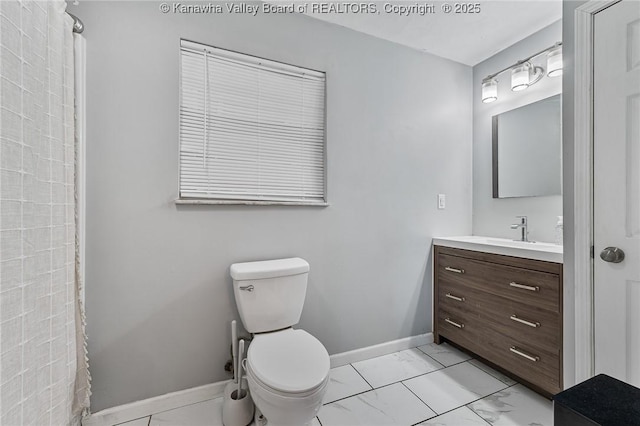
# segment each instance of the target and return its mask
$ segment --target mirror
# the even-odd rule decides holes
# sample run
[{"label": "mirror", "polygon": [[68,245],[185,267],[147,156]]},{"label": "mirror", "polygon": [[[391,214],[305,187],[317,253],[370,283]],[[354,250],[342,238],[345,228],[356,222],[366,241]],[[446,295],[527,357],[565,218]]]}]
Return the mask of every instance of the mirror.
[{"label": "mirror", "polygon": [[562,191],[562,146],[561,95],[556,95],[551,97],[493,116],[493,198],[534,197],[549,195],[560,195]]},{"label": "mirror", "polygon": [[493,134],[493,198],[531,197],[538,196],[561,195],[561,155],[562,151],[561,136],[561,95],[557,95],[493,116],[492,130]]}]

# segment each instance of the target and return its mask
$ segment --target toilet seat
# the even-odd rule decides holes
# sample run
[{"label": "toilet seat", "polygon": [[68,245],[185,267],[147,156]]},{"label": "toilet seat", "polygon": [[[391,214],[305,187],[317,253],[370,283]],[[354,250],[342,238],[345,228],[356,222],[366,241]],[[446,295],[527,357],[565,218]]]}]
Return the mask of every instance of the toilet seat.
[{"label": "toilet seat", "polygon": [[311,394],[326,383],[330,367],[329,355],[323,345],[313,336],[303,330],[290,329],[280,331],[255,335],[249,347],[247,358],[248,370],[256,381],[274,393],[284,396],[302,396]]},{"label": "toilet seat", "polygon": [[[322,383],[316,387],[308,391],[295,393],[282,391],[269,386],[258,379],[249,366],[246,371],[249,383],[260,388],[260,392],[266,397],[265,392],[273,397],[280,398],[278,399],[292,400],[312,398],[319,392],[324,393],[325,388],[328,383],[329,379],[328,375]],[[253,394],[255,397],[257,390],[253,387]]]}]

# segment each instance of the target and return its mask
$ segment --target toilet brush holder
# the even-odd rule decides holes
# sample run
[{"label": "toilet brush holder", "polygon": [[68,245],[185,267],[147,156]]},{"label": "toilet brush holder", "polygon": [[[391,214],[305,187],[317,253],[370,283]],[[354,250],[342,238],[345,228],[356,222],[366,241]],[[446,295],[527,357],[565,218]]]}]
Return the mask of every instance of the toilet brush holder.
[{"label": "toilet brush holder", "polygon": [[222,410],[222,421],[224,426],[246,426],[250,424],[253,419],[254,413],[254,404],[249,393],[248,383],[246,378],[242,378],[241,393],[238,398],[238,384],[232,381],[225,386]]}]

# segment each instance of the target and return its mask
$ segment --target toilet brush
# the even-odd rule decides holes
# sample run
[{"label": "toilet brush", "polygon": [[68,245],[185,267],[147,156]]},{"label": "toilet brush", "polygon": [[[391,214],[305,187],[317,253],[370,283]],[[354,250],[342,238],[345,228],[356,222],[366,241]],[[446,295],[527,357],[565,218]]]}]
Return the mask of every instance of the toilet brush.
[{"label": "toilet brush", "polygon": [[233,383],[237,383],[238,378],[237,373],[236,363],[238,358],[238,348],[237,329],[237,325],[236,320],[231,321],[232,353],[233,377]]},{"label": "toilet brush", "polygon": [[249,393],[247,379],[243,379],[242,374],[243,365],[242,365],[245,349],[245,342],[241,339],[239,342],[239,347],[236,354],[236,364],[234,367],[236,373],[237,383],[230,381],[225,388],[222,412],[222,420],[224,426],[246,426],[250,424],[254,417],[254,405]]},{"label": "toilet brush", "polygon": [[245,344],[243,339],[241,339],[239,343],[239,347],[238,368],[238,385],[237,390],[236,399],[241,399],[242,397],[242,361],[244,354],[244,348]]}]

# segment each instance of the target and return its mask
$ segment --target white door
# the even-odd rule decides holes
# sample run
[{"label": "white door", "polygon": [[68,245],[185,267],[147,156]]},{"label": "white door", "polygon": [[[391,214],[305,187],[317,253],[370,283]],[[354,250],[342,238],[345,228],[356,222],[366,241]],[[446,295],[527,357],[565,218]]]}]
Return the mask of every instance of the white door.
[{"label": "white door", "polygon": [[[640,2],[636,0],[623,0],[596,14],[594,24],[594,245],[595,252],[594,267],[595,366],[596,374],[604,373],[640,387]],[[619,260],[620,250],[626,255],[619,264],[612,261]],[[619,248],[604,253],[607,247]]]}]

